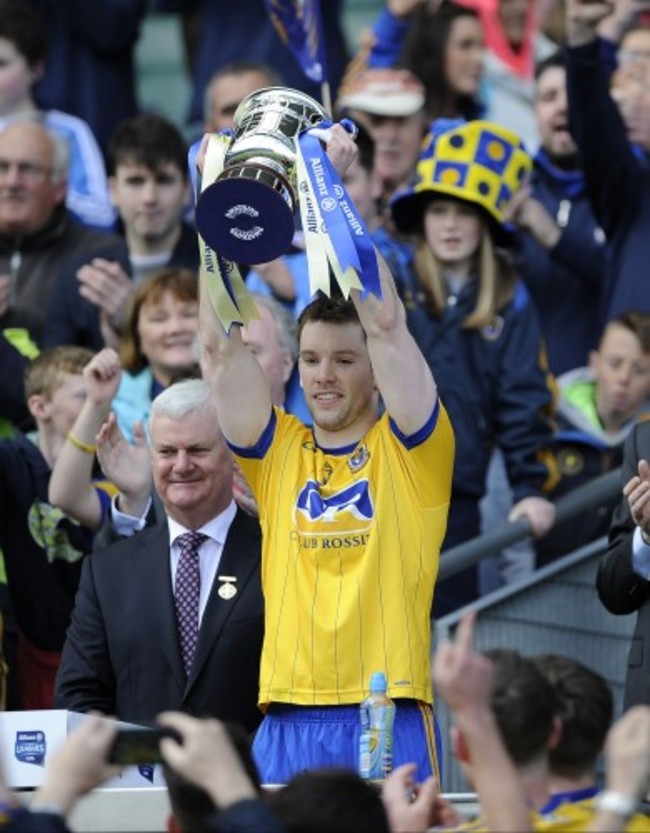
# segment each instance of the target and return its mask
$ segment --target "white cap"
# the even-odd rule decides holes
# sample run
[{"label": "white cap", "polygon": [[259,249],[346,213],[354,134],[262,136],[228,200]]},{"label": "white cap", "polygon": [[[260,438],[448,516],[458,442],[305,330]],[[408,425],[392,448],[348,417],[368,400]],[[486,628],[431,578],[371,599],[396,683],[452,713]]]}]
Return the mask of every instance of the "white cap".
[{"label": "white cap", "polygon": [[406,69],[368,69],[344,85],[340,92],[337,103],[337,109],[354,109],[379,116],[405,117],[415,114],[423,108],[425,101],[425,90],[418,78]]}]

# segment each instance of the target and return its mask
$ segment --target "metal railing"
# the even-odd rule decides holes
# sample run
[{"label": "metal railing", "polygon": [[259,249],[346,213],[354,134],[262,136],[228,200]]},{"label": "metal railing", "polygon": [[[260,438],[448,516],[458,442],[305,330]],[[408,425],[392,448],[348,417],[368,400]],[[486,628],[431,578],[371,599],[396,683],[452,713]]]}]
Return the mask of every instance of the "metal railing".
[{"label": "metal railing", "polygon": [[[447,551],[442,554],[438,581],[448,578],[477,563],[484,558],[499,552],[506,547],[530,537],[531,533],[530,525],[527,519],[520,518],[515,521],[505,523],[493,530]],[[580,513],[610,501],[621,494],[621,467],[596,478],[559,499],[556,503],[556,516],[554,524],[570,520]]]},{"label": "metal railing", "polygon": [[[622,691],[627,651],[632,627],[630,617],[613,617],[598,601],[594,586],[597,563],[607,544],[606,537],[602,536],[517,580],[477,599],[471,606],[479,613],[475,636],[476,649],[481,650],[494,647],[511,648],[527,655],[542,653],[559,653],[575,657],[603,675],[613,687],[618,712],[622,706]],[[445,579],[530,536],[530,525],[526,519],[518,519],[442,553],[439,579]],[[556,524],[571,520],[619,497],[622,489],[621,472],[618,468],[576,489],[556,502]],[[451,716],[443,701],[437,701],[436,711],[443,738],[443,788],[452,793],[468,788],[461,772],[449,749],[448,739]],[[461,609],[433,622],[433,645],[452,636],[465,610]],[[579,622],[572,621],[577,610]]]}]

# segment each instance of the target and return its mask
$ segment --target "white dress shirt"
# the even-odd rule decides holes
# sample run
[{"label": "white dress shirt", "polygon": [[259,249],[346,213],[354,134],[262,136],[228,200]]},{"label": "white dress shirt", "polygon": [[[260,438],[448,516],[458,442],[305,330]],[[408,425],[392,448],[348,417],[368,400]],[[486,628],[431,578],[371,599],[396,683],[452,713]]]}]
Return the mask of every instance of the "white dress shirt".
[{"label": "white dress shirt", "polygon": [[640,527],[637,526],[634,532],[632,550],[632,565],[634,572],[647,581],[650,581],[650,545],[647,545],[643,540]]},{"label": "white dress shirt", "polygon": [[[233,499],[223,512],[195,531],[206,535],[207,539],[199,547],[199,564],[201,580],[199,602],[199,627],[218,570],[227,534],[236,513],[236,505]],[[176,574],[180,557],[180,548],[176,540],[183,534],[190,530],[168,516],[168,523],[170,542],[170,563],[172,587],[175,587]]]},{"label": "white dress shirt", "polygon": [[117,533],[123,537],[128,537],[144,529],[146,525],[146,518],[152,504],[151,496],[148,500],[145,508],[141,516],[137,517],[125,514],[118,509],[117,503],[118,493],[112,499],[109,511],[109,516],[112,527]]}]

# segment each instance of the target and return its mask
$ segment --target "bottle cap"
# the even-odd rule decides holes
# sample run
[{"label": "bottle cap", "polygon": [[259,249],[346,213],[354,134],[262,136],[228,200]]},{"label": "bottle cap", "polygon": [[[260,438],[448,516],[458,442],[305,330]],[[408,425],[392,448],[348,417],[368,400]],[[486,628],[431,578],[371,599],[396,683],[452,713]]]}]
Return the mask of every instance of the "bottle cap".
[{"label": "bottle cap", "polygon": [[384,672],[376,672],[372,674],[370,681],[370,691],[373,693],[385,693],[387,690],[387,683],[386,676]]}]

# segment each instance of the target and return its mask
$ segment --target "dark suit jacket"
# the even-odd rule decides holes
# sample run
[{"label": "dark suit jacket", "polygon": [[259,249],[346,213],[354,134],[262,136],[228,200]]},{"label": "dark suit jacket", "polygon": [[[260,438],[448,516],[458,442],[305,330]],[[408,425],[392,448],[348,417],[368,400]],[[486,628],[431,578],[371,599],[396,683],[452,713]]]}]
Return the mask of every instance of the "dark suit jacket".
[{"label": "dark suit jacket", "polygon": [[195,659],[189,678],[185,678],[177,635],[169,560],[169,536],[166,520],[85,559],[81,580],[57,678],[54,706],[85,712],[93,708],[131,722],[151,721],[162,710],[171,709],[238,722],[251,732],[263,717],[257,708],[260,657],[263,635],[263,603],[260,580],[261,531],[258,523],[239,509],[228,533],[217,575],[237,576],[237,594],[229,601],[218,596],[219,583],[216,578],[202,619]]},{"label": "dark suit jacket", "polygon": [[[635,573],[632,568],[632,542],[635,526],[630,514],[627,498],[623,497],[614,512],[610,529],[608,550],[599,567],[597,586],[599,597],[607,609],[614,614],[628,614],[638,611],[635,630],[629,652],[625,696],[625,708],[638,704],[650,704],[650,583]],[[642,422],[635,427],[626,440],[622,470],[622,484],[626,483],[637,472],[638,460],[643,459],[650,460],[650,422]]]}]

